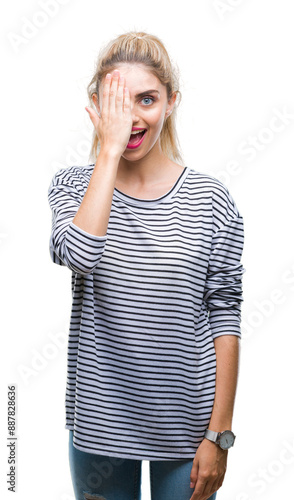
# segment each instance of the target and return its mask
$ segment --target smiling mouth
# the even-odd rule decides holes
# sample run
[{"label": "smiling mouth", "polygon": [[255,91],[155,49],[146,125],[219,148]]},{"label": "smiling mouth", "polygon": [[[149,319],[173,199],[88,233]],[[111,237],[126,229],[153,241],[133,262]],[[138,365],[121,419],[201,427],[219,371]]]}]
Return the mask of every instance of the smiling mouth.
[{"label": "smiling mouth", "polygon": [[145,134],[147,130],[145,129],[141,131],[134,131],[130,136],[130,138],[127,147],[129,149],[133,149],[139,147],[143,141]]}]

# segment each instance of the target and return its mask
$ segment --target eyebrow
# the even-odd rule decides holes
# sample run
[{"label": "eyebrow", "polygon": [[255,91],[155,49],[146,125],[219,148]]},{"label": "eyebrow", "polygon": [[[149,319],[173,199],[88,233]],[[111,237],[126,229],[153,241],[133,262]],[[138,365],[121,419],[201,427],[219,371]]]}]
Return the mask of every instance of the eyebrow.
[{"label": "eyebrow", "polygon": [[154,89],[149,89],[151,90],[147,90],[141,93],[135,95],[137,96],[134,97],[138,98],[142,97],[147,94],[156,93],[158,93],[160,96],[160,92],[159,91]]}]

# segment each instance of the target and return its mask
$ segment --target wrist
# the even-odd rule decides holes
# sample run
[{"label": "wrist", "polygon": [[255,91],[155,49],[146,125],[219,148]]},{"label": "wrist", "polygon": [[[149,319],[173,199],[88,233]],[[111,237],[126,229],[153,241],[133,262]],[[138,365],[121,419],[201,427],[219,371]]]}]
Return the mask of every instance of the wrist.
[{"label": "wrist", "polygon": [[213,442],[214,444],[219,446],[222,450],[227,450],[233,446],[235,441],[236,436],[235,435],[231,430],[227,429],[223,431],[213,431],[209,429],[208,428],[205,432],[204,438],[209,441]]},{"label": "wrist", "polygon": [[215,431],[221,432],[226,430],[230,430],[232,429],[232,425],[233,417],[230,411],[228,413],[217,411],[219,412],[213,411],[210,420],[208,427],[208,429]]},{"label": "wrist", "polygon": [[105,145],[104,145],[100,147],[100,149],[97,160],[98,160],[98,158],[106,160],[118,161],[116,162],[118,163],[122,155],[122,152],[117,150],[113,147],[109,147]]},{"label": "wrist", "polygon": [[210,423],[207,428],[208,429],[215,432],[222,432],[228,430],[232,431],[232,422],[227,423],[223,422],[219,423],[215,422],[217,423]]}]

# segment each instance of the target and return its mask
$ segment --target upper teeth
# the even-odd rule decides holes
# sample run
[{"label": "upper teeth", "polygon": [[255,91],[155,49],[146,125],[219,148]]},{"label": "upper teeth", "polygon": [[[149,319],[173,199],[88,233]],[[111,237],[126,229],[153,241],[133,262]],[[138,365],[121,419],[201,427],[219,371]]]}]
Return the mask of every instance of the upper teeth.
[{"label": "upper teeth", "polygon": [[132,131],[131,134],[132,135],[140,133],[144,131],[144,129],[140,130]]}]

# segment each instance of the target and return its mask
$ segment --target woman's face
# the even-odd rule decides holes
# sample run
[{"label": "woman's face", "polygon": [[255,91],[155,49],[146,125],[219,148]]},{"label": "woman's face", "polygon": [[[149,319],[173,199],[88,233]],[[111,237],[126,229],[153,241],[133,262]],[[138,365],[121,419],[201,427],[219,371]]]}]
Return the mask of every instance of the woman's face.
[{"label": "woman's face", "polygon": [[[133,136],[122,156],[127,160],[136,161],[144,157],[155,145],[159,152],[159,138],[165,118],[169,115],[172,110],[176,97],[175,93],[168,103],[166,86],[161,84],[157,77],[151,73],[147,67],[141,64],[133,64],[123,63],[114,68],[119,70],[121,75],[125,78],[125,85],[128,87],[130,94],[132,121],[132,127],[138,129],[145,129],[145,133],[142,142],[138,140],[140,136],[133,135]],[[102,95],[102,90],[100,87],[100,103]],[[135,145],[139,142],[139,146]]]}]

